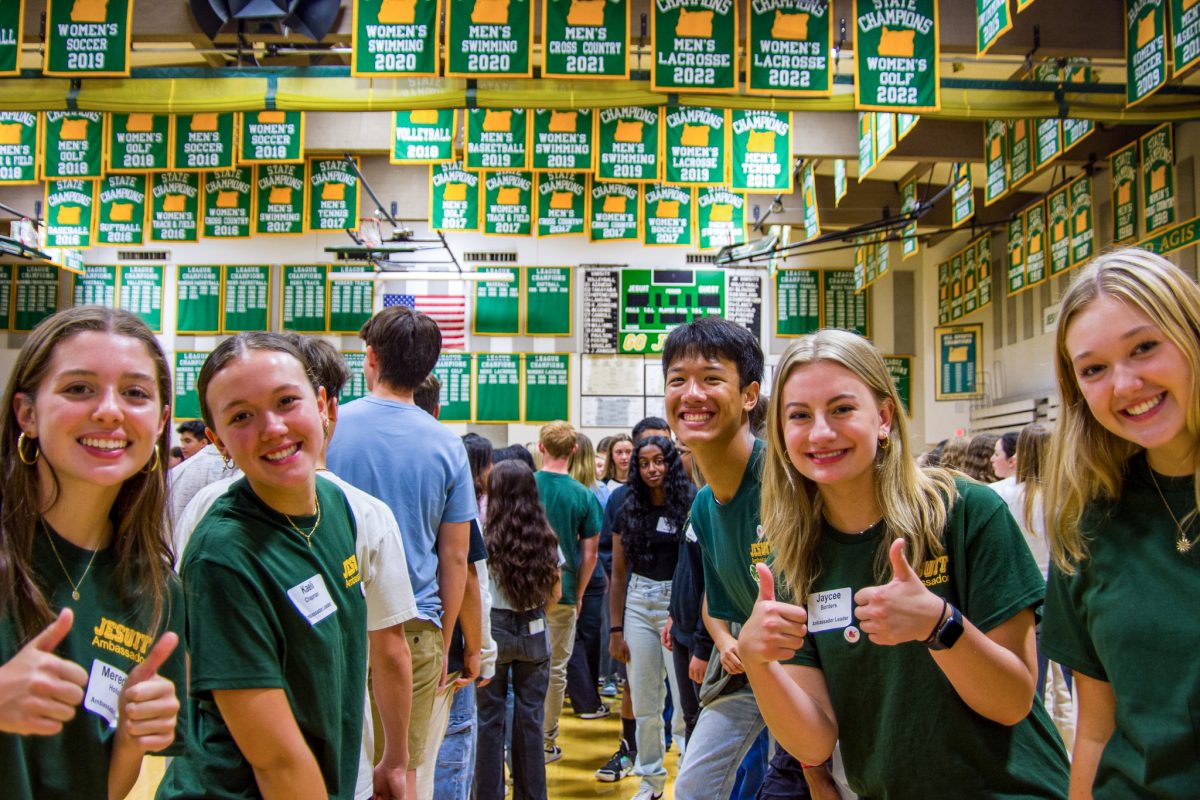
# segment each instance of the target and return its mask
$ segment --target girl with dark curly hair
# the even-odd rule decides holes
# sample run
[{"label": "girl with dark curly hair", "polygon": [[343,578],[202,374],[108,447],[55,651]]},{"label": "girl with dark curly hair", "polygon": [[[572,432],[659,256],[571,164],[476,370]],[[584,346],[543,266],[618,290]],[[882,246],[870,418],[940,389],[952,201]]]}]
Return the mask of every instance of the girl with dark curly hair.
[{"label": "girl with dark curly hair", "polygon": [[548,688],[550,670],[545,611],[560,599],[560,566],[565,562],[541,504],[533,472],[519,459],[495,463],[489,482],[489,514],[484,536],[489,554],[492,632],[498,651],[494,679],[479,688],[478,705],[479,734],[474,788],[480,800],[502,800],[506,788],[503,775],[505,700],[511,684],[515,702],[512,729],[512,770],[516,797],[545,800],[547,793],[542,741],[545,698]]},{"label": "girl with dark curly hair", "polygon": [[[634,773],[643,779],[638,797],[660,798],[666,782],[662,712],[665,699],[662,675],[666,670],[676,710],[682,708],[671,658],[661,639],[667,623],[672,580],[679,554],[679,546],[695,491],[669,438],[649,435],[638,442],[634,450],[625,502],[619,513],[613,535],[613,581],[610,593],[611,620],[619,623],[610,628],[610,651],[614,657],[626,663],[636,725],[637,757]],[[675,714],[674,740],[684,742],[682,713]]]}]

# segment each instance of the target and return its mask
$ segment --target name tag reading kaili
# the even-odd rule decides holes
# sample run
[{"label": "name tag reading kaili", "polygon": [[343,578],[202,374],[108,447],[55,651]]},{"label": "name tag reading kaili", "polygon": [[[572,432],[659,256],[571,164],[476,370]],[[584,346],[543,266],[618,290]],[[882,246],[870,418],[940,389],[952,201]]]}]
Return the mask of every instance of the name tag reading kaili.
[{"label": "name tag reading kaili", "polygon": [[294,587],[288,590],[287,594],[295,606],[310,624],[314,626],[322,620],[336,612],[337,607],[327,588],[322,575],[318,573]]}]

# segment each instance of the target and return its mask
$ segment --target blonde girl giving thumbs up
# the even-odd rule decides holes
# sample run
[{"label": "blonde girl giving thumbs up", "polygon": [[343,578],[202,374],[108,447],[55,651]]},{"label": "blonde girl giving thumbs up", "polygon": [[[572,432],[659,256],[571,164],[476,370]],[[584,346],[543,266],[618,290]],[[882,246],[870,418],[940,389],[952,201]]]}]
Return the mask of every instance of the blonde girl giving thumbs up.
[{"label": "blonde girl giving thumbs up", "polygon": [[1044,583],[1004,502],[991,489],[941,470],[918,470],[908,451],[905,416],[880,354],[867,340],[843,330],[824,330],[794,342],[780,361],[768,415],[768,453],[764,474],[762,522],[775,554],[774,574],[759,564],[760,598],[739,637],[739,652],[766,722],[781,744],[805,764],[824,763],[839,740],[850,789],[869,798],[1066,797],[1068,778],[1066,754],[1041,703],[1034,701],[1034,611],[1041,603]]}]

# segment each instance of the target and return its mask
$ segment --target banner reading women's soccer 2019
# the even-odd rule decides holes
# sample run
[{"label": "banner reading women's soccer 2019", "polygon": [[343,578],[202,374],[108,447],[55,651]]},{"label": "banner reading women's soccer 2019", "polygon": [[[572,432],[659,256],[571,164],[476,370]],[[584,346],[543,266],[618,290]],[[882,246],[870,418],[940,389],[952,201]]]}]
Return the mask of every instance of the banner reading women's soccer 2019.
[{"label": "banner reading women's soccer 2019", "polygon": [[354,21],[352,31],[352,75],[365,77],[384,76],[436,76],[438,64],[438,35],[439,0],[354,0]]},{"label": "banner reading women's soccer 2019", "polygon": [[890,111],[936,111],[940,109],[940,79],[937,5],[935,0],[908,0],[900,4],[892,0],[854,0],[855,103],[857,108]]},{"label": "banner reading women's soccer 2019", "polygon": [[133,0],[49,0],[44,17],[46,46],[43,74],[72,77],[125,76],[130,74],[130,59]]},{"label": "banner reading women's soccer 2019", "polygon": [[747,25],[746,56],[747,93],[798,96],[827,96],[832,93],[832,73],[830,52],[833,35],[833,18],[828,0],[750,0],[749,9],[750,19]]},{"label": "banner reading women's soccer 2019", "polygon": [[532,77],[531,47],[533,14],[533,0],[448,0],[446,76],[469,77]]},{"label": "banner reading women's soccer 2019", "polygon": [[652,33],[654,64],[651,73],[652,89],[682,92],[736,92],[738,84],[736,61],[737,37],[737,15],[734,0],[652,0]]},{"label": "banner reading women's soccer 2019", "polygon": [[568,77],[572,79],[598,79],[629,76],[629,0],[547,0],[543,8],[543,50],[542,77]]}]

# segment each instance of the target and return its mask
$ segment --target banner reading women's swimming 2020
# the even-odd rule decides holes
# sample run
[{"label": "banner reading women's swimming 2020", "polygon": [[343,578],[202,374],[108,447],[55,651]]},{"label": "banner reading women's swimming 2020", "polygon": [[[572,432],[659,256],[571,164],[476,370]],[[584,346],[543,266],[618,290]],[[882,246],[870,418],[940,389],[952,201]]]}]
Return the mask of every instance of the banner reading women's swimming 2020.
[{"label": "banner reading women's swimming 2020", "polygon": [[543,7],[543,45],[542,76],[578,79],[599,79],[629,76],[629,0],[548,0]]},{"label": "banner reading women's swimming 2020", "polygon": [[832,66],[831,51],[834,21],[828,0],[750,0],[749,7],[750,20],[747,26],[746,57],[747,93],[796,96],[827,96],[832,93]]},{"label": "banner reading women's swimming 2020", "polygon": [[438,34],[439,0],[353,0],[352,57],[351,62],[352,74],[357,77],[394,76],[436,76],[438,69]]},{"label": "banner reading women's swimming 2020", "polygon": [[887,111],[936,111],[940,109],[940,78],[937,5],[935,0],[854,0],[855,104],[857,108]]},{"label": "banner reading women's swimming 2020", "polygon": [[734,0],[651,0],[652,35],[654,62],[651,72],[652,89],[656,91],[736,93],[738,84],[736,57],[737,45],[737,12]]},{"label": "banner reading women's swimming 2020", "polygon": [[533,12],[533,0],[447,0],[447,40],[446,75],[454,77],[532,77],[533,70],[531,55]]}]

